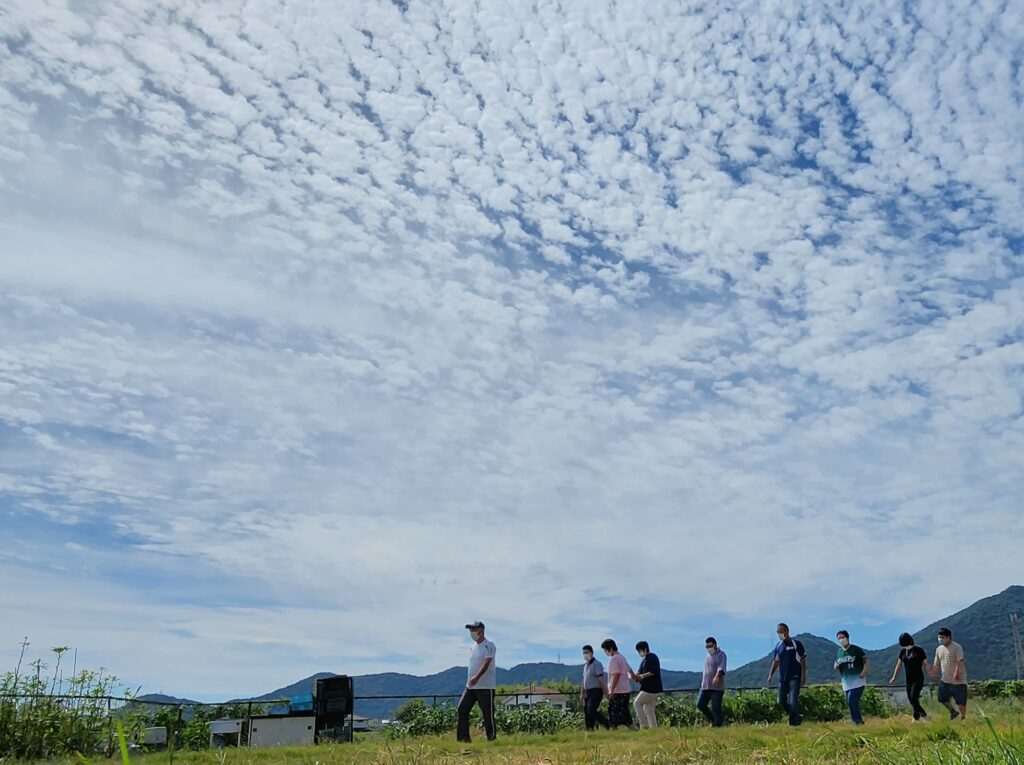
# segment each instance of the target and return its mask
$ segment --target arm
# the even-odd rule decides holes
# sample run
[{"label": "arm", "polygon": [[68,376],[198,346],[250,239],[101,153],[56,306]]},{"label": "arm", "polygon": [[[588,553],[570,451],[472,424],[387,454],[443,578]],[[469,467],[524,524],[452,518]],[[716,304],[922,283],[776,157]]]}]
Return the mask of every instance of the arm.
[{"label": "arm", "polygon": [[863,679],[865,679],[869,671],[870,665],[870,660],[865,656],[864,662],[864,666],[862,671],[859,676]]},{"label": "arm", "polygon": [[895,683],[897,677],[902,667],[902,659],[898,658],[893,671],[889,684]]},{"label": "arm", "polygon": [[963,657],[959,657],[957,661],[956,666],[954,673],[954,681],[958,682],[965,677],[966,677],[965,664]]},{"label": "arm", "polygon": [[715,674],[712,680],[712,686],[724,686],[727,667],[727,658],[723,655],[720,665]]},{"label": "arm", "polygon": [[613,689],[617,686],[619,678],[621,677],[621,673],[615,672],[611,672],[608,684],[609,690],[609,695],[611,695],[611,689]]},{"label": "arm", "polygon": [[474,676],[469,679],[468,686],[471,687],[475,685],[486,671],[493,660],[492,658],[486,658],[482,664],[480,669]]},{"label": "arm", "polygon": [[775,658],[772,662],[769,674],[766,682],[770,685],[775,674],[779,667],[779,659]]},{"label": "arm", "polygon": [[806,686],[807,682],[807,662],[806,655],[801,656],[801,687]]}]

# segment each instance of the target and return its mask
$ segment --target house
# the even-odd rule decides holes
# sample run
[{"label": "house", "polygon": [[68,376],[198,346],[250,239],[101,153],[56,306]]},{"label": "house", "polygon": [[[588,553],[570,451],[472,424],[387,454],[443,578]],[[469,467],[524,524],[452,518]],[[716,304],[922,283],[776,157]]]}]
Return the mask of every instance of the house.
[{"label": "house", "polygon": [[564,710],[568,707],[569,697],[549,687],[532,685],[511,692],[501,703],[505,708],[530,707],[545,705],[555,709]]}]

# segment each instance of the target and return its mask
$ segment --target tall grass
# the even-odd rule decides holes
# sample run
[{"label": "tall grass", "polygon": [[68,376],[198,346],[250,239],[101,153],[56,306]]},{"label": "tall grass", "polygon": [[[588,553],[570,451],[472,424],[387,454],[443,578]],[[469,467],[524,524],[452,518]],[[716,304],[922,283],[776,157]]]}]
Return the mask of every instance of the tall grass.
[{"label": "tall grass", "polygon": [[[793,729],[786,725],[738,724],[720,729],[690,726],[642,731],[565,731],[542,735],[500,735],[494,743],[479,737],[470,745],[457,743],[451,735],[394,740],[374,733],[354,743],[293,748],[248,749],[179,753],[179,765],[450,765],[457,763],[516,765],[672,765],[676,763],[703,763],[723,765],[897,765],[996,765],[1024,765],[1021,755],[1024,738],[1015,727],[1021,722],[1021,707],[1014,710],[1000,707],[995,719],[985,720],[979,714],[965,723],[938,722],[914,725],[907,716],[873,720],[863,727],[853,728],[848,722],[812,723]],[[147,755],[134,759],[134,765],[164,765],[167,755]]]},{"label": "tall grass", "polygon": [[66,646],[50,649],[56,658],[52,668],[40,658],[26,663],[25,656],[29,643],[25,640],[15,670],[5,673],[0,683],[0,759],[30,760],[79,753],[86,755],[110,751],[112,738],[110,697],[119,686],[119,680],[102,669],[96,671],[72,667],[68,677],[64,677]]}]

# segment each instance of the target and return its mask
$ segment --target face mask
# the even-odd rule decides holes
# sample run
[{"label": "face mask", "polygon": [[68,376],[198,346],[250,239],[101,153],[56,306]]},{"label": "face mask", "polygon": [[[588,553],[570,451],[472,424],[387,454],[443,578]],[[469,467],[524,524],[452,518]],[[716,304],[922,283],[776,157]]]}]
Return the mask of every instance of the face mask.
[{"label": "face mask", "polygon": [[714,646],[708,646],[710,647],[706,647],[707,652],[710,654],[714,654],[716,650]]},{"label": "face mask", "polygon": [[838,640],[841,647],[846,648],[849,646],[849,640],[845,638],[842,638]]},{"label": "face mask", "polygon": [[584,661],[588,663],[593,659],[593,655],[589,653],[584,653],[583,656]]},{"label": "face mask", "polygon": [[470,634],[471,638],[475,641],[478,641],[482,634],[478,631],[471,631]]}]

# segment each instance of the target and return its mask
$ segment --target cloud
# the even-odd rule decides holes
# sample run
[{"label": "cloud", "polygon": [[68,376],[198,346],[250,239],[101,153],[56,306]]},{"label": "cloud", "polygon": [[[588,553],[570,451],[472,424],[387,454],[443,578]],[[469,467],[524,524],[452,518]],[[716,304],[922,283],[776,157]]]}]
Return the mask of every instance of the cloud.
[{"label": "cloud", "polygon": [[[538,644],[559,651],[602,633],[677,636],[727,623],[740,635],[781,612],[848,618],[925,621],[1019,580],[1023,299],[1020,214],[1023,154],[1017,7],[968,10],[951,1],[919,17],[909,9],[742,5],[710,11],[672,3],[629,10],[574,2],[528,11],[497,2],[361,4],[357,12],[314,2],[242,6],[16,3],[5,9],[0,51],[0,330],[0,525],[16,544],[4,556],[10,646],[26,631],[88,648],[130,682],[164,686],[166,671],[147,659],[156,648],[196,668],[183,695],[253,687],[254,667],[275,667],[266,689],[300,670],[436,669],[461,659],[459,626],[470,613],[501,629],[503,662],[534,658]],[[983,557],[989,565],[936,577],[937,564]],[[660,653],[683,666],[696,654],[673,644]],[[52,615],[30,605],[55,592]]]}]

